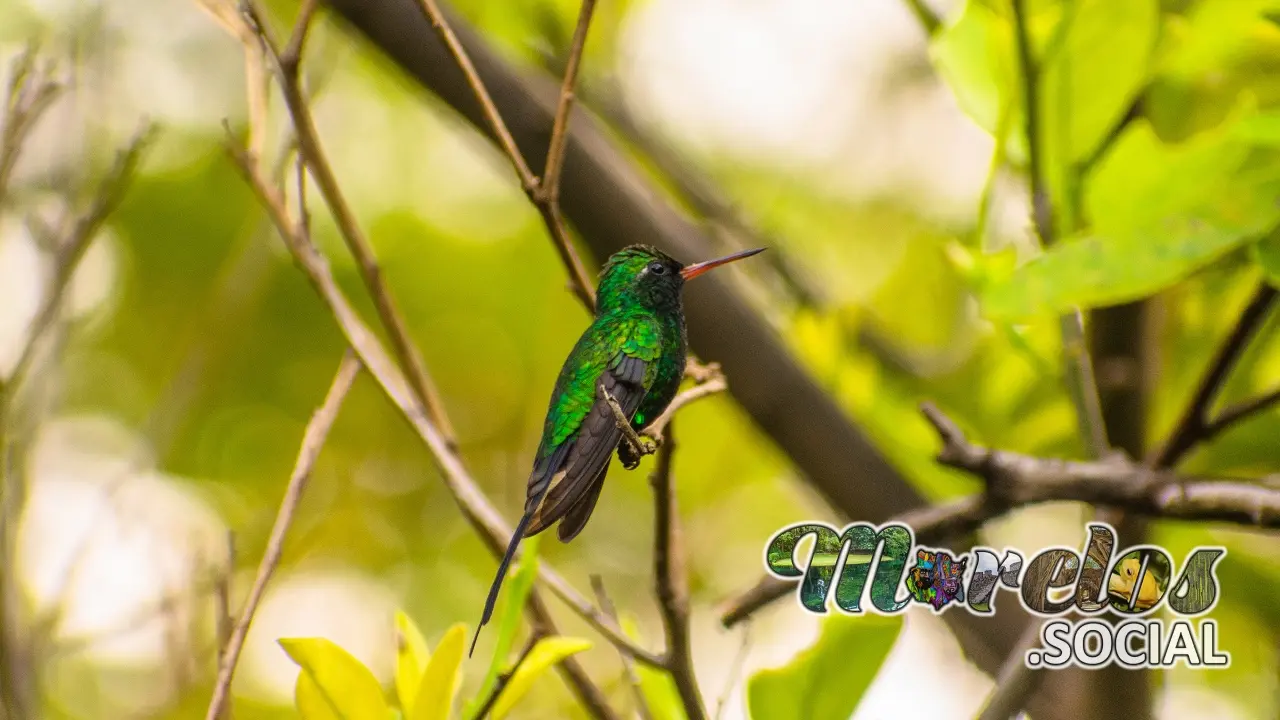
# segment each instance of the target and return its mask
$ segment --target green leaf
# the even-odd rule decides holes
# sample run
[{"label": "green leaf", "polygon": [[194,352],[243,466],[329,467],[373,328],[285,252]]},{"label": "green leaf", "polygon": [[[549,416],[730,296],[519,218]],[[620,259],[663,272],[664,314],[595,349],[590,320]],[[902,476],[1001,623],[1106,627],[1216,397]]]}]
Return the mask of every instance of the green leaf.
[{"label": "green leaf", "polygon": [[1157,0],[1086,0],[1072,6],[1063,22],[1067,23],[1061,43],[1052,50],[1043,69],[1039,95],[1042,108],[1045,161],[1055,167],[1066,167],[1088,158],[1126,112],[1147,78],[1159,25],[1159,13]]},{"label": "green leaf", "polygon": [[[366,667],[339,646],[324,638],[283,638],[278,641],[287,654],[302,668],[302,673],[309,676],[313,686],[301,681],[298,686],[297,705],[304,718],[318,718],[337,717],[346,720],[386,720],[389,709],[378,681]],[[332,716],[318,708],[327,704]]]},{"label": "green leaf", "polygon": [[467,702],[465,713],[467,717],[474,717],[483,702],[493,691],[499,675],[506,667],[515,636],[519,628],[525,604],[537,575],[538,562],[537,553],[541,536],[535,536],[525,541],[520,561],[507,588],[507,593],[499,615],[495,650],[484,680],[476,696]]},{"label": "green leaf", "polygon": [[1255,148],[1241,136],[1240,121],[1248,116],[1250,103],[1246,101],[1228,122],[1187,142],[1172,145],[1161,142],[1147,122],[1136,122],[1096,171],[1085,199],[1093,229],[1061,242],[1021,267],[1005,280],[988,284],[982,292],[984,314],[992,318],[1017,319],[1050,312],[1061,313],[1075,307],[1097,307],[1133,300],[1158,292],[1265,232],[1280,221],[1280,166],[1277,150]]},{"label": "green leaf", "polygon": [[397,645],[396,688],[401,707],[406,716],[410,715],[413,703],[416,698],[419,682],[430,660],[430,653],[426,642],[415,623],[402,611],[396,611],[396,641]]},{"label": "green leaf", "polygon": [[823,622],[821,636],[814,645],[799,653],[785,666],[761,671],[751,677],[747,688],[750,717],[757,720],[846,720],[853,714],[863,694],[870,685],[897,638],[902,626],[902,618],[867,615],[855,617],[836,615]]},{"label": "green leaf", "polygon": [[[958,105],[975,123],[994,136],[998,128],[1001,111],[1005,104],[1013,101],[1015,109],[1021,107],[1021,94],[1017,79],[1017,65],[1013,29],[1008,21],[978,0],[967,0],[956,20],[942,29],[931,42],[929,51],[935,67],[955,96]],[[1019,108],[1011,119],[1010,127],[1021,127],[1022,112]],[[1015,133],[1016,142],[1021,142],[1021,135]]]},{"label": "green leaf", "polygon": [[512,710],[516,704],[527,692],[536,679],[563,659],[592,647],[591,642],[583,639],[566,637],[553,637],[540,639],[508,682],[495,703],[492,713],[493,720],[499,720]]},{"label": "green leaf", "polygon": [[1280,213],[1272,213],[1266,221],[1248,228],[1217,224],[1214,220],[1196,217],[1172,219],[1164,227],[1145,232],[1136,231],[1114,236],[1090,236],[1066,242],[1023,266],[1009,282],[991,286],[983,296],[983,309],[988,316],[1018,319],[1051,312],[1064,313],[1075,307],[1087,308],[1107,306],[1148,296],[1171,285],[1237,247],[1251,236],[1280,218]]},{"label": "green leaf", "polygon": [[460,679],[460,668],[464,654],[467,627],[459,622],[448,630],[432,654],[420,681],[409,720],[449,720]]}]

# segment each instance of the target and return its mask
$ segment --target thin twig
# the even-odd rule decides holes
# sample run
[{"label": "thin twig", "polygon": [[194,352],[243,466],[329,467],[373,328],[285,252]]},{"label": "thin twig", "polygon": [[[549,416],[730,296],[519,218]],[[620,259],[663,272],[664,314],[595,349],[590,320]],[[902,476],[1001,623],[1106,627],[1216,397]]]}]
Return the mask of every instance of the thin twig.
[{"label": "thin twig", "polygon": [[[624,675],[635,697],[637,714],[644,720],[653,720],[654,716],[648,704],[633,657],[622,648],[617,648],[623,668]],[[592,574],[590,580],[597,602],[602,612],[614,622],[619,623],[616,609],[604,586],[602,578],[598,575]]]},{"label": "thin twig", "polygon": [[4,402],[14,393],[35,354],[39,341],[56,317],[66,295],[65,291],[102,224],[120,203],[136,171],[144,150],[153,136],[153,126],[145,121],[124,149],[118,153],[115,162],[99,184],[89,208],[77,218],[69,234],[58,247],[54,261],[54,274],[41,305],[30,325],[30,329],[21,353],[5,384],[9,386],[0,402]]},{"label": "thin twig", "polygon": [[1221,411],[1218,416],[1206,424],[1202,431],[1202,437],[1201,442],[1206,442],[1238,423],[1269,409],[1280,403],[1280,387],[1251,399],[1230,406]]},{"label": "thin twig", "polygon": [[655,510],[655,590],[666,636],[664,663],[674,682],[689,720],[706,720],[706,714],[693,663],[689,624],[690,611],[688,581],[683,536],[672,479],[672,461],[676,446],[671,427],[668,423],[650,482],[654,492]]},{"label": "thin twig", "polygon": [[641,435],[658,440],[663,436],[666,427],[677,412],[684,407],[691,403],[714,394],[727,391],[728,387],[727,380],[716,366],[714,373],[706,376],[691,387],[677,395],[662,414],[641,431]]},{"label": "thin twig", "polygon": [[63,86],[51,79],[50,67],[38,68],[36,46],[30,46],[14,60],[10,67],[10,78],[7,86],[5,110],[0,127],[0,208],[4,207],[9,183],[30,132],[63,90]]},{"label": "thin twig", "polygon": [[[227,531],[227,564],[225,570],[219,575],[214,594],[216,626],[215,631],[217,646],[216,658],[218,667],[222,666],[226,659],[226,655],[235,625],[231,616],[230,595],[230,587],[235,568],[235,532]],[[230,704],[225,704],[216,720],[228,720],[232,713]]]},{"label": "thin twig", "polygon": [[[547,173],[553,177],[551,193],[544,193],[539,189],[541,184],[531,170],[466,51],[449,25],[435,0],[418,0],[420,6],[461,70],[481,107],[489,128],[515,169],[523,190],[538,211],[570,276],[572,289],[590,313],[595,311],[595,297],[591,282],[572,244],[558,203],[558,177],[564,159],[555,157],[564,153],[568,132],[568,120],[578,59],[572,59],[563,84],[547,160]],[[573,54],[580,58],[595,0],[584,0],[574,40]],[[555,140],[558,127],[560,140]]]},{"label": "thin twig", "polygon": [[721,719],[731,696],[740,681],[751,644],[751,625],[748,621],[743,628],[738,649],[730,664],[725,686],[717,703],[717,709],[715,715],[715,720]]},{"label": "thin twig", "polygon": [[484,720],[492,710],[501,695],[514,675],[532,652],[536,645],[542,638],[541,633],[533,632],[529,637],[516,661],[509,670],[498,675],[494,687],[475,716],[475,720]]},{"label": "thin twig", "polygon": [[245,606],[228,643],[205,720],[218,720],[222,709],[229,697],[229,689],[247,633],[265,589],[281,558],[285,539],[305,487],[345,398],[361,368],[360,360],[348,349],[344,354],[324,401],[312,417],[305,430],[295,466],[281,503],[263,556]]},{"label": "thin twig", "polygon": [[413,389],[450,445],[456,447],[456,436],[445,412],[439,393],[427,372],[420,353],[409,337],[406,324],[385,281],[376,257],[340,187],[335,174],[322,147],[308,103],[304,97],[299,78],[300,63],[308,28],[319,0],[305,0],[285,51],[281,52],[253,2],[246,0],[244,5],[246,16],[270,58],[277,66],[281,89],[296,130],[299,151],[331,212],[339,232],[356,261],[362,280],[373,300],[380,321],[387,331],[393,350]]},{"label": "thin twig", "polygon": [[547,203],[557,203],[559,196],[559,184],[568,134],[569,118],[575,98],[575,85],[584,50],[587,33],[597,0],[583,0],[569,53],[559,97],[544,171],[539,186],[540,199]]},{"label": "thin twig", "polygon": [[1227,411],[1215,421],[1210,421],[1208,415],[1210,406],[1221,390],[1234,366],[1276,302],[1278,294],[1276,289],[1263,281],[1259,286],[1242,312],[1202,378],[1191,401],[1166,441],[1148,460],[1153,467],[1173,467],[1196,445],[1223,430],[1233,423],[1265,407],[1278,398],[1267,396],[1257,399],[1261,404],[1256,407],[1249,405]]}]

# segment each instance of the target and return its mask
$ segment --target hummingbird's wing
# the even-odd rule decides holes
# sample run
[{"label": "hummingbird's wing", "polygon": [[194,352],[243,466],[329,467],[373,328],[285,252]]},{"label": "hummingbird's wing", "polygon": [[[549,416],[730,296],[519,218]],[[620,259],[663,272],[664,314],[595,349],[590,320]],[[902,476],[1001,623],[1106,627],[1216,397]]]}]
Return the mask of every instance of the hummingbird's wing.
[{"label": "hummingbird's wing", "polygon": [[626,417],[632,418],[646,393],[645,381],[648,365],[645,360],[623,351],[616,354],[597,382],[595,402],[583,420],[565,460],[563,469],[553,478],[545,499],[536,510],[525,536],[535,535],[575,511],[569,526],[559,529],[560,540],[567,542],[579,532],[593,509],[614,451],[622,437],[615,414],[606,397],[606,392],[616,400]]}]

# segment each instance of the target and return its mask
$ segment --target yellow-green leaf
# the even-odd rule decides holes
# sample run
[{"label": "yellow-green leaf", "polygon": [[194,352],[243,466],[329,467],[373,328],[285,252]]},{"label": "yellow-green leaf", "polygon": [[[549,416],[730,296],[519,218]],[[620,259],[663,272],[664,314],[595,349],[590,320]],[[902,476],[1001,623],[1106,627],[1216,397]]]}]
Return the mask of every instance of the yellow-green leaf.
[{"label": "yellow-green leaf", "polygon": [[343,720],[341,716],[309,674],[300,671],[295,688],[295,703],[302,720]]},{"label": "yellow-green leaf", "polygon": [[412,713],[407,715],[408,720],[446,720],[450,717],[460,678],[459,672],[465,650],[466,627],[459,622],[448,630],[432,654],[418,686],[418,691],[414,701]]},{"label": "yellow-green leaf", "polygon": [[835,615],[824,621],[819,639],[814,645],[796,655],[786,666],[760,671],[750,678],[747,691],[750,716],[754,720],[845,720],[853,714],[863,694],[870,685],[897,638],[902,626],[902,617]]},{"label": "yellow-green leaf", "polygon": [[314,691],[304,683],[300,685],[304,694],[299,697],[299,710],[305,712],[303,702],[313,713],[322,699],[337,716],[346,720],[386,720],[389,709],[378,681],[366,667],[335,643],[323,638],[283,638],[278,641],[287,654],[298,664],[314,684]]},{"label": "yellow-green leaf", "polygon": [[591,643],[584,639],[564,637],[541,638],[510,679],[495,703],[491,717],[496,720],[505,716],[528,691],[534,681],[545,672],[565,658],[591,648]]},{"label": "yellow-green leaf", "polygon": [[416,698],[419,682],[430,659],[430,653],[426,642],[416,625],[403,611],[396,611],[396,643],[397,647],[396,688],[401,707],[406,716],[410,715],[413,703]]}]

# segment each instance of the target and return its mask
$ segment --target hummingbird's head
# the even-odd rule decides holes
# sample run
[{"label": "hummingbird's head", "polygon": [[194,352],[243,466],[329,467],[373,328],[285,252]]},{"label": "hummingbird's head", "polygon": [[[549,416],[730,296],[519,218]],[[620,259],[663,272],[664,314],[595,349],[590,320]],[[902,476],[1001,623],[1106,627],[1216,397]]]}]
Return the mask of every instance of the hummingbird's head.
[{"label": "hummingbird's head", "polygon": [[762,252],[764,248],[749,250],[706,262],[684,265],[656,248],[644,245],[631,245],[613,254],[607,261],[601,273],[597,302],[599,312],[635,304],[656,311],[675,311],[680,309],[682,288],[685,282],[713,268]]}]

